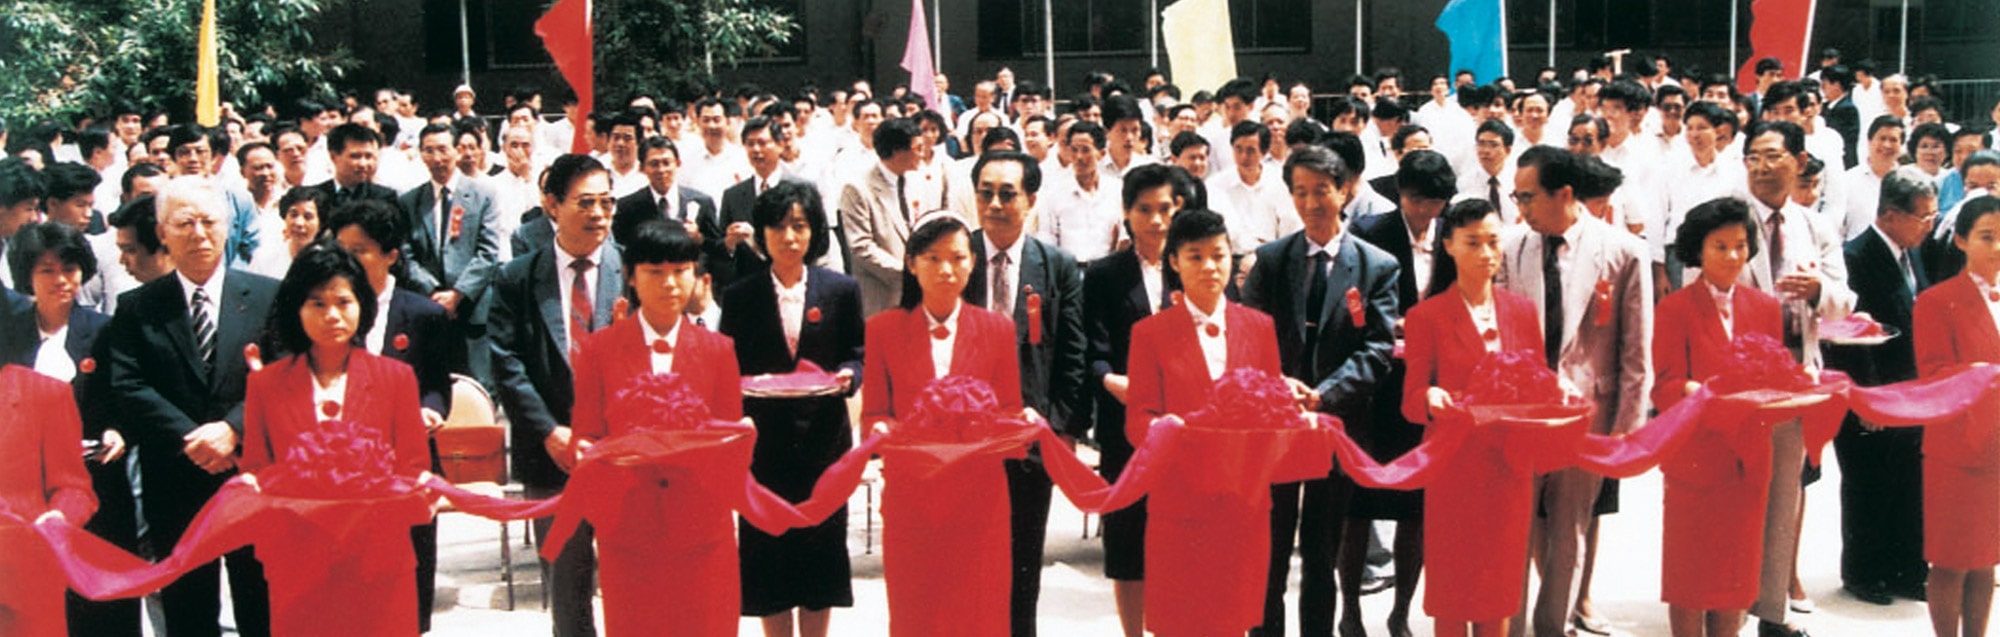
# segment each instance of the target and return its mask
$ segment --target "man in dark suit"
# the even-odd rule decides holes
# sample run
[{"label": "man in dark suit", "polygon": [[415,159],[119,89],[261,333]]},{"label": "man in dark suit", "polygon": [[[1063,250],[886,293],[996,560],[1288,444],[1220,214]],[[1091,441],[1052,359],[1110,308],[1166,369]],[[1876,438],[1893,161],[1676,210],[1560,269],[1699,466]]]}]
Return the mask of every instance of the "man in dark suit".
[{"label": "man in dark suit", "polygon": [[382,140],[373,129],[350,123],[337,126],[327,133],[327,147],[334,169],[333,179],[307,187],[322,190],[331,198],[333,209],[349,202],[370,199],[396,203],[396,192],[386,187],[372,183],[377,167],[377,153]]},{"label": "man in dark suit", "polygon": [[[551,498],[562,491],[575,460],[568,423],[574,398],[569,357],[584,334],[608,326],[624,283],[618,250],[609,244],[611,211],[614,205],[608,171],[592,157],[565,154],[552,163],[545,178],[543,204],[552,214],[555,232],[552,243],[516,258],[498,270],[493,286],[490,344],[497,396],[510,421],[512,469],[531,499]],[[595,637],[592,601],[596,565],[590,526],[585,522],[563,548],[551,568],[550,595],[555,635],[559,637]],[[546,536],[550,520],[544,518],[534,523],[537,536]]]},{"label": "man in dark suit", "polygon": [[[1197,181],[1180,168],[1162,164],[1135,166],[1123,180],[1124,221],[1132,240],[1129,246],[1091,263],[1084,276],[1083,324],[1088,343],[1086,388],[1095,403],[1094,437],[1102,454],[1098,470],[1109,481],[1116,481],[1136,450],[1126,436],[1126,398],[1129,387],[1128,368],[1132,326],[1167,306],[1176,283],[1168,281],[1163,267],[1166,233],[1174,216],[1185,206]],[[1119,617],[1128,634],[1140,628],[1143,616],[1145,501],[1104,515],[1105,576],[1112,579]]]},{"label": "man in dark suit", "polygon": [[742,144],[752,169],[752,176],[723,191],[721,206],[721,224],[724,228],[726,242],[734,244],[728,259],[712,260],[710,269],[717,289],[726,289],[729,282],[765,269],[767,260],[755,250],[754,241],[750,240],[752,213],[756,200],[764,191],[781,182],[799,183],[819,192],[812,183],[782,171],[785,132],[776,120],[761,116],[747,120],[742,129]]},{"label": "man in dark suit", "polygon": [[1854,77],[1853,71],[1842,65],[1835,65],[1824,70],[1821,74],[1821,86],[1824,96],[1823,118],[1826,124],[1843,138],[1844,166],[1856,166],[1858,158],[1856,143],[1861,131],[1860,117],[1851,94]]},{"label": "man in dark suit", "polygon": [[[1860,600],[1889,605],[1895,596],[1924,600],[1928,568],[1923,553],[1922,428],[1880,428],[1849,412],[1833,444],[1841,467],[1842,539],[1841,572],[1845,590]],[[1877,219],[1872,228],[1844,244],[1844,255],[1850,277],[1848,283],[1857,297],[1855,309],[1901,335],[1877,346],[1837,346],[1828,351],[1828,366],[1848,373],[1861,386],[1877,386],[1914,379],[1918,376],[1912,337],[1912,315],[1915,299],[1931,282],[1921,266],[1920,252],[1938,213],[1935,185],[1919,170],[1907,166],[1893,170],[1883,179]]]},{"label": "man in dark suit", "polygon": [[698,234],[703,239],[704,253],[711,263],[728,257],[729,252],[724,245],[724,234],[713,199],[706,193],[678,185],[677,174],[682,165],[678,149],[668,138],[655,136],[641,142],[639,152],[641,170],[647,178],[648,186],[618,200],[617,209],[611,224],[613,240],[622,246],[641,223],[650,220],[665,219]]},{"label": "man in dark suit", "polygon": [[[1042,181],[1039,168],[1030,156],[1012,151],[984,154],[974,167],[980,227],[971,238],[974,267],[963,295],[966,302],[1010,316],[1017,327],[1024,404],[1044,416],[1058,434],[1070,441],[1089,430],[1088,395],[1084,390],[1086,340],[1083,332],[1081,273],[1072,256],[1025,233],[1025,224]],[[1036,452],[1026,459],[1006,462],[1012,515],[1013,566],[1012,633],[1015,637],[1031,637],[1036,634],[1036,613],[1052,484]]]},{"label": "man in dark suit", "polygon": [[412,288],[426,293],[458,323],[461,335],[468,340],[468,360],[448,362],[454,368],[468,369],[483,382],[491,380],[490,359],[484,350],[488,307],[483,301],[497,263],[500,237],[496,218],[495,194],[486,181],[465,177],[457,168],[460,151],[453,143],[453,128],[433,123],[419,133],[420,152],[431,180],[400,195],[397,201],[405,218],[408,237],[404,251],[411,267],[407,268]]},{"label": "man in dark suit", "polygon": [[[1387,372],[1393,346],[1393,326],[1398,317],[1396,287],[1400,268],[1394,257],[1343,232],[1342,210],[1362,181],[1341,158],[1325,147],[1309,146],[1296,151],[1286,160],[1283,175],[1305,228],[1260,247],[1242,290],[1244,304],[1269,314],[1274,319],[1285,375],[1303,404],[1355,424],[1368,418],[1372,395]],[[1311,637],[1331,635],[1334,609],[1334,564],[1352,484],[1337,472],[1327,478],[1273,486],[1272,547],[1263,625],[1252,633],[1272,637],[1284,635],[1284,601],[1295,532],[1302,561],[1299,617],[1302,634]]]},{"label": "man in dark suit", "polygon": [[[243,403],[247,373],[244,346],[256,341],[278,285],[271,279],[222,267],[227,230],[227,201],[215,187],[199,177],[181,177],[169,182],[158,195],[158,235],[175,259],[177,274],[158,278],[125,295],[104,334],[110,400],[119,406],[133,443],[139,447],[144,488],[142,503],[152,545],[164,552],[176,543],[201,508],[234,471],[234,459],[243,422]],[[169,635],[218,635],[220,563],[212,563],[193,570],[161,591]],[[227,555],[237,630],[244,635],[269,635],[269,604],[261,565],[247,547]]]},{"label": "man in dark suit", "polygon": [[541,206],[536,206],[521,214],[521,223],[510,238],[510,246],[514,255],[525,255],[537,249],[552,245],[554,234],[553,224]]}]

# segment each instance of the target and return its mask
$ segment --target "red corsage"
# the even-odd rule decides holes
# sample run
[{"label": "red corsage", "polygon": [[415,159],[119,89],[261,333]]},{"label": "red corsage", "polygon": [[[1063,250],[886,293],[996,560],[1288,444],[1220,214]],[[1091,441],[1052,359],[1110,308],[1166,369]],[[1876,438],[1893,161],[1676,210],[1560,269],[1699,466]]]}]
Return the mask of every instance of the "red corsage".
[{"label": "red corsage", "polygon": [[262,365],[261,351],[258,345],[254,343],[244,345],[243,352],[246,364],[257,365]]},{"label": "red corsage", "polygon": [[1184,298],[1183,292],[1177,290],[1169,293],[1168,298],[1168,302],[1169,306],[1178,306],[1183,302]]},{"label": "red corsage", "polygon": [[1350,315],[1353,326],[1357,328],[1365,327],[1366,317],[1363,311],[1364,307],[1360,292],[1355,288],[1349,288],[1344,296],[1347,310]]},{"label": "red corsage", "polygon": [[622,296],[614,301],[613,312],[613,320],[617,321],[625,319],[629,315],[630,309],[630,301],[626,298]]},{"label": "red corsage", "polygon": [[1528,349],[1493,353],[1485,357],[1472,370],[1467,388],[1460,396],[1460,403],[1467,405],[1561,405],[1565,399],[1559,380],[1540,355]]},{"label": "red corsage", "polygon": [[337,418],[341,411],[341,405],[337,402],[330,400],[320,402],[320,411],[323,416],[328,419]]},{"label": "red corsage", "polygon": [[1594,294],[1595,312],[1594,324],[1600,327],[1609,325],[1613,308],[1611,284],[1608,278],[1601,278],[1596,282]]},{"label": "red corsage", "polygon": [[811,307],[806,310],[805,318],[808,323],[815,324],[821,322],[822,318],[821,310],[817,307]]},{"label": "red corsage", "polygon": [[407,334],[402,334],[398,333],[392,340],[392,345],[395,350],[401,351],[408,350],[410,343]]},{"label": "red corsage", "polygon": [[991,386],[981,380],[969,376],[951,375],[931,381],[917,396],[911,417],[904,419],[896,431],[899,436],[925,442],[967,442],[984,440],[992,437],[1001,430],[1022,427],[1030,424],[1010,414],[997,413],[1001,405]]},{"label": "red corsage", "polygon": [[1782,342],[1768,335],[1759,333],[1745,333],[1731,342],[1726,372],[1712,379],[1709,384],[1717,393],[1728,394],[1758,389],[1770,389],[1786,391],[1803,391],[1813,386],[1813,382]]},{"label": "red corsage", "polygon": [[394,451],[379,432],[347,420],[325,420],[300,435],[288,449],[282,462],[258,475],[265,493],[276,496],[317,499],[343,499],[387,496],[395,492]]},{"label": "red corsage", "polygon": [[87,357],[78,363],[78,370],[83,373],[88,374],[93,373],[96,369],[96,364],[93,357]]},{"label": "red corsage", "polygon": [[462,231],[465,213],[463,206],[458,205],[454,205],[451,210],[451,214],[449,226],[449,238],[455,240],[460,236]]},{"label": "red corsage", "polygon": [[1207,406],[1189,414],[1186,419],[1191,426],[1237,429],[1292,429],[1305,427],[1307,423],[1289,385],[1279,376],[1252,367],[1240,367],[1228,370],[1214,383]]},{"label": "red corsage", "polygon": [[1033,290],[1032,286],[1023,286],[1026,294],[1026,302],[1029,338],[1029,344],[1038,346],[1042,340],[1042,297]]}]

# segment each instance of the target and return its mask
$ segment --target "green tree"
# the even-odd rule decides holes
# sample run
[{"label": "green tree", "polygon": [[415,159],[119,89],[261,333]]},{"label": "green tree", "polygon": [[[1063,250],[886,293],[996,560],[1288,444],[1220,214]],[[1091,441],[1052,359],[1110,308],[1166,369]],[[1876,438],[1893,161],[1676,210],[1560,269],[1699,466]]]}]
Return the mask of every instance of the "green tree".
[{"label": "green tree", "polygon": [[[203,0],[15,0],[7,11],[0,13],[0,115],[12,122],[67,117],[101,110],[117,101],[127,100],[144,107],[191,114],[196,71],[196,45]],[[222,99],[243,106],[307,96],[331,96],[332,83],[358,64],[342,47],[316,47],[309,27],[318,22],[325,3],[321,0],[217,0],[218,61]]]},{"label": "green tree", "polygon": [[713,68],[732,66],[744,58],[774,54],[798,31],[795,18],[771,7],[767,0],[601,0],[594,6],[597,31],[595,81],[599,104],[619,104],[628,96],[643,92],[688,96],[714,84]]}]

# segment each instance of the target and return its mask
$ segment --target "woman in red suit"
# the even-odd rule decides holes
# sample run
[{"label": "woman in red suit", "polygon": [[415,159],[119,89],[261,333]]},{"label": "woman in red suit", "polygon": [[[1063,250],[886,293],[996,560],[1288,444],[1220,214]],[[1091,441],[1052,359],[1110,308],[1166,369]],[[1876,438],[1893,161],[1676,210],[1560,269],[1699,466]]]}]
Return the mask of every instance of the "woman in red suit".
[{"label": "woman in red suit", "polygon": [[[273,300],[269,335],[281,351],[298,353],[270,364],[248,376],[240,468],[250,474],[282,462],[300,439],[330,421],[345,421],[377,431],[393,452],[391,463],[397,475],[415,477],[430,468],[427,436],[415,376],[407,365],[372,354],[360,344],[376,317],[376,297],[360,264],[331,240],[321,240],[300,251]],[[415,559],[407,544],[407,527],[385,536],[393,540],[386,548],[367,540],[355,540],[357,546],[317,547],[334,551],[387,550],[397,568],[348,576],[288,567],[282,537],[257,540],[271,585],[273,634],[325,634],[331,627],[354,634],[412,634],[418,621],[414,595]]]},{"label": "woman in red suit", "polygon": [[[1532,495],[1528,476],[1518,475],[1497,452],[1485,452],[1480,433],[1474,433],[1426,491],[1424,544],[1428,546],[1425,609],[1435,620],[1437,636],[1472,635],[1499,637],[1508,633],[1508,618],[1520,609]],[[1487,201],[1474,199],[1455,203],[1441,215],[1439,229],[1448,259],[1440,259],[1433,271],[1433,295],[1411,309],[1405,320],[1407,373],[1402,410],[1409,422],[1431,424],[1455,403],[1453,395],[1467,389],[1473,367],[1488,354],[1504,351],[1532,350],[1538,359],[1542,356],[1542,336],[1533,302],[1499,289],[1492,282],[1501,265],[1501,217]],[[1504,483],[1511,475],[1519,484]]]},{"label": "woman in red suit", "polygon": [[[1769,463],[1739,456],[1733,432],[1702,428],[1665,464],[1662,599],[1669,604],[1671,633],[1676,637],[1733,637],[1757,597]],[[1759,333],[1782,340],[1782,318],[1776,298],[1737,281],[1747,261],[1758,253],[1749,206],[1733,198],[1709,200],[1688,212],[1674,243],[1682,262],[1699,266],[1699,280],[1665,297],[1658,306],[1651,348],[1656,378],[1650,398],[1662,412],[1697,391],[1708,380],[1728,370],[1732,341],[1740,334]],[[1762,476],[1747,468],[1763,466]]]},{"label": "woman in red suit", "polygon": [[[576,398],[571,424],[579,454],[606,438],[626,433],[607,412],[618,393],[634,380],[652,374],[677,374],[705,401],[712,420],[736,421],[743,418],[741,388],[733,340],[694,324],[682,314],[697,283],[696,266],[701,256],[699,240],[658,220],[640,225],[623,249],[626,287],[638,311],[583,339],[574,357]],[[669,484],[647,500],[627,498],[618,527],[597,535],[606,634],[734,635],[737,629],[740,591],[734,519],[700,488],[675,489]]]},{"label": "woman in red suit", "polygon": [[[1983,415],[1927,425],[1923,442],[1924,552],[1931,565],[1927,595],[1934,630],[1938,637],[1980,636],[1986,633],[1995,587],[1994,565],[2000,562],[2000,425],[1992,415],[2000,412],[2000,399],[1989,397],[1966,413]],[[1937,284],[1918,297],[1913,313],[1914,348],[1921,377],[1943,376],[1967,365],[2000,364],[2000,290],[2000,200],[1986,195],[1963,203],[1953,229],[1954,244],[1965,253],[1966,263],[1963,273]]]},{"label": "woman in red suit", "polygon": [[[962,462],[927,475],[892,459],[884,464],[884,553],[892,635],[942,635],[1001,636],[1008,635],[1011,561],[1006,477],[1001,463]],[[905,245],[905,273],[901,306],[883,311],[867,320],[865,335],[862,423],[886,423],[892,434],[897,422],[912,417],[918,398],[931,381],[948,376],[967,376],[990,384],[1002,412],[1017,412],[1023,408],[1015,327],[1007,317],[960,301],[974,266],[966,224],[953,214],[939,210],[919,219]]]},{"label": "woman in red suit", "polygon": [[[79,525],[90,518],[97,505],[80,450],[81,425],[70,385],[17,365],[0,368],[0,418],[0,447],[9,451],[0,455],[0,546],[9,547],[0,553],[0,634],[28,637],[59,637],[67,633],[64,610],[65,583],[55,557],[28,523],[49,511]],[[12,305],[26,302],[10,292],[0,291],[0,303]]]}]

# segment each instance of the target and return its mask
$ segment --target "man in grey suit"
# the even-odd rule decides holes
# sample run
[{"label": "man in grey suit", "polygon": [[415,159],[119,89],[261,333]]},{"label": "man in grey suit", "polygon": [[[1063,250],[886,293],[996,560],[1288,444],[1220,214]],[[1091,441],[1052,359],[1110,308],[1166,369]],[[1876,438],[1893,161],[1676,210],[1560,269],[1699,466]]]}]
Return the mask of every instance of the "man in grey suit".
[{"label": "man in grey suit", "polygon": [[[1649,255],[1643,240],[1585,213],[1573,190],[1585,175],[1577,155],[1560,148],[1537,146],[1525,152],[1518,161],[1514,197],[1530,231],[1503,239],[1503,263],[1498,282],[1506,289],[1535,301],[1543,321],[1545,354],[1568,392],[1579,393],[1597,406],[1591,432],[1599,434],[1625,433],[1636,428],[1644,418],[1651,377],[1650,353],[1652,312]],[[1537,508],[1544,513],[1531,522],[1530,547],[1541,582],[1533,613],[1533,634],[1545,636],[1571,635],[1570,616],[1582,574],[1582,548],[1604,478],[1573,468],[1542,475],[1536,479]],[[1511,635],[1525,635],[1527,626],[1519,615],[1512,622]]]},{"label": "man in grey suit", "polygon": [[860,287],[864,313],[870,316],[884,309],[895,306],[900,299],[903,269],[903,249],[914,216],[940,206],[941,202],[914,202],[909,198],[916,193],[907,187],[907,176],[921,164],[916,147],[921,133],[913,119],[884,120],[874,131],[873,141],[880,163],[843,187],[839,200],[839,210],[853,257],[851,270]]},{"label": "man in grey suit", "polygon": [[[622,266],[617,248],[609,244],[610,222],[615,203],[607,170],[597,160],[581,155],[563,155],[548,168],[543,200],[555,228],[554,240],[497,268],[493,285],[491,352],[494,365],[494,393],[510,420],[512,469],[530,499],[544,499],[561,493],[574,463],[569,422],[575,398],[569,357],[584,334],[609,325],[623,285]],[[548,569],[553,633],[559,637],[595,637],[592,588],[596,569],[592,529],[587,522],[580,526]],[[550,520],[544,517],[533,524],[538,537],[547,535]]]},{"label": "man in grey suit", "polygon": [[448,125],[431,124],[419,133],[419,149],[431,180],[400,195],[397,199],[412,232],[404,254],[409,255],[411,287],[427,293],[457,321],[469,341],[470,361],[453,361],[453,368],[469,368],[482,380],[491,379],[488,357],[484,355],[487,318],[481,302],[490,283],[499,252],[499,234],[495,210],[496,197],[489,185],[457,171],[459,152],[453,142],[454,132]]}]

